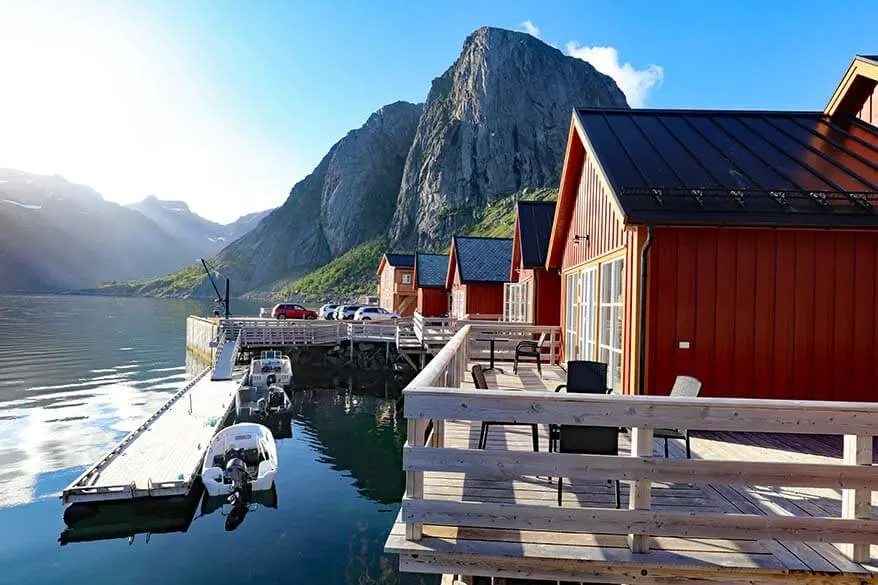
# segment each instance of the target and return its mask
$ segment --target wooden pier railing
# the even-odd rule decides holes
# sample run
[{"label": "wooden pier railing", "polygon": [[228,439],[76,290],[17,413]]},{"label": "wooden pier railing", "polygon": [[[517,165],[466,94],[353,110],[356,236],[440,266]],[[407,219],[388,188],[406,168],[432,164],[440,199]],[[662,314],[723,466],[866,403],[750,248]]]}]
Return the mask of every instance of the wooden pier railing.
[{"label": "wooden pier railing", "polygon": [[[878,404],[804,401],[569,394],[522,390],[468,390],[459,388],[468,361],[474,352],[473,339],[502,331],[506,339],[514,332],[533,335],[538,330],[509,326],[466,325],[404,391],[408,432],[403,461],[406,477],[406,495],[401,508],[408,541],[420,540],[423,524],[498,529],[627,535],[632,553],[648,553],[650,536],[740,539],[781,539],[785,541],[835,543],[854,562],[868,562],[870,543],[878,543],[878,521],[871,518],[871,492],[878,487],[878,467],[872,466],[872,435],[878,427]],[[545,505],[457,501],[424,497],[424,472],[467,473],[476,477],[510,479],[539,476],[630,482],[628,509],[576,508]],[[659,428],[683,428],[694,430],[785,433],[808,433],[844,436],[844,459],[822,463],[653,458],[653,430]],[[778,516],[688,511],[679,512],[651,510],[652,482],[728,485],[837,488],[842,490],[842,516]],[[630,455],[606,456],[517,451],[481,450],[445,447],[443,420],[604,426],[628,429],[632,446]]]}]

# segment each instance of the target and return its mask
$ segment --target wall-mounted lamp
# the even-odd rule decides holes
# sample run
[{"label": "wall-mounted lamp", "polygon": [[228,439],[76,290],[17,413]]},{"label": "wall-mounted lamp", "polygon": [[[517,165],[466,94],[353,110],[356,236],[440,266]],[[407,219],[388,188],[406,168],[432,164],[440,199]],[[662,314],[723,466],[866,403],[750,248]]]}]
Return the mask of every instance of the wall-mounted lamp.
[{"label": "wall-mounted lamp", "polygon": [[582,243],[589,244],[589,234],[583,235],[575,234],[572,240],[574,246],[578,246]]}]

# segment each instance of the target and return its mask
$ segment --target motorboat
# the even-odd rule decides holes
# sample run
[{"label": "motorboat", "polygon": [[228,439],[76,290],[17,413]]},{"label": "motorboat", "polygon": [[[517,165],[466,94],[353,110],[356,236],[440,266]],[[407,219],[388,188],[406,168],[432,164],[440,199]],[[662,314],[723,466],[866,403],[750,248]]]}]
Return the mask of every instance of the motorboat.
[{"label": "motorboat", "polygon": [[281,417],[285,415],[291,415],[292,409],[292,403],[284,388],[276,383],[274,374],[268,374],[266,382],[268,386],[256,385],[241,385],[236,394],[236,422],[243,422],[251,421],[262,422],[271,417]]},{"label": "motorboat", "polygon": [[247,502],[252,498],[252,493],[272,489],[277,472],[278,462],[276,446],[271,431],[264,426],[256,423],[239,423],[221,430],[214,437],[209,446],[203,463],[201,477],[205,490],[209,496],[228,496],[227,501],[233,505]]},{"label": "motorboat", "polygon": [[279,350],[265,350],[260,353],[260,357],[251,360],[250,368],[245,380],[245,384],[254,387],[263,387],[267,388],[269,385],[268,377],[274,375],[274,383],[286,389],[290,389],[292,385],[293,379],[292,369],[290,359]]}]

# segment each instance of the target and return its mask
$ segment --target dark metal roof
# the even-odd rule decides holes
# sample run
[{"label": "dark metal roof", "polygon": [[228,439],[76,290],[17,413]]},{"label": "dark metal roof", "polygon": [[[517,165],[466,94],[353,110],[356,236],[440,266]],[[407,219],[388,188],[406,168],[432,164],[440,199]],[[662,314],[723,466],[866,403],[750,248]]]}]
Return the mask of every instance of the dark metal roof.
[{"label": "dark metal roof", "polygon": [[509,281],[512,253],[512,239],[469,237],[455,236],[454,241],[458,268],[463,283],[504,283]]},{"label": "dark metal roof", "polygon": [[445,254],[436,254],[418,253],[416,259],[415,273],[416,275],[416,286],[420,288],[445,288],[449,256]]},{"label": "dark metal roof", "polygon": [[523,266],[527,268],[536,268],[545,266],[555,211],[555,202],[518,201],[518,224]]},{"label": "dark metal roof", "polygon": [[619,200],[620,205],[629,222],[704,225],[782,225],[808,227],[878,227],[878,129],[851,118],[833,119],[820,112],[703,111],[669,110],[619,110],[586,108],[577,110],[580,123]]},{"label": "dark metal roof", "polygon": [[385,255],[388,264],[394,267],[409,268],[414,268],[415,255],[411,254],[395,254],[387,253]]}]

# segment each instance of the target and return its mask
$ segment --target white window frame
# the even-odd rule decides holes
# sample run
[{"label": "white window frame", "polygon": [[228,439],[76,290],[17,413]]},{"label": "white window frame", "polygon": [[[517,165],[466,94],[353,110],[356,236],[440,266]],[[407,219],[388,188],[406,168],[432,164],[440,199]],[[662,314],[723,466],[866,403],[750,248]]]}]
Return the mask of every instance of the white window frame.
[{"label": "white window frame", "polygon": [[597,359],[597,334],[598,288],[597,267],[592,267],[581,271],[580,276],[580,289],[579,342],[579,359],[593,361]]},{"label": "white window frame", "polygon": [[412,274],[408,273],[402,275],[402,283],[406,285],[408,285],[412,284]]},{"label": "white window frame", "polygon": [[599,355],[599,361],[606,363],[608,372],[608,385],[613,392],[621,392],[623,350],[624,336],[624,257],[600,264]]},{"label": "white window frame", "polygon": [[504,313],[503,317],[504,321],[520,323],[532,323],[532,308],[533,288],[532,279],[524,282],[504,283]]},{"label": "white window frame", "polygon": [[578,292],[578,287],[579,275],[576,273],[571,273],[566,275],[565,285],[566,289],[565,302],[565,345],[564,350],[565,362],[574,359],[577,354],[577,348]]}]

